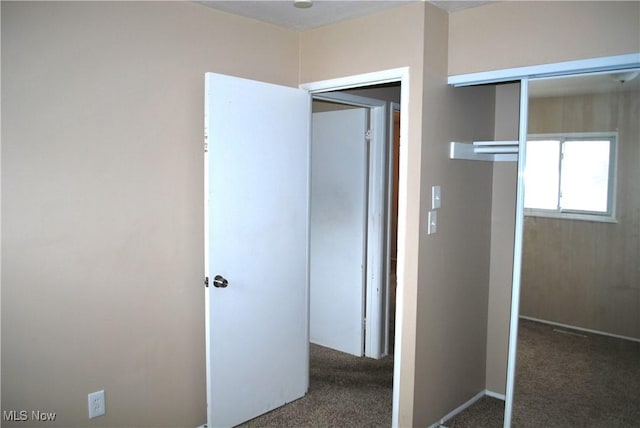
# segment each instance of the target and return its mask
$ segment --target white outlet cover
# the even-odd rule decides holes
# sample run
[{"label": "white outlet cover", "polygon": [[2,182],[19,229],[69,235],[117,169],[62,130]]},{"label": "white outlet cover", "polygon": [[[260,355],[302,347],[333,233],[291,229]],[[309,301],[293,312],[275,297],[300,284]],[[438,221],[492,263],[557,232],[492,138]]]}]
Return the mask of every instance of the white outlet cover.
[{"label": "white outlet cover", "polygon": [[106,410],[105,397],[104,390],[101,390],[88,394],[88,408],[89,418],[93,418],[104,415]]}]

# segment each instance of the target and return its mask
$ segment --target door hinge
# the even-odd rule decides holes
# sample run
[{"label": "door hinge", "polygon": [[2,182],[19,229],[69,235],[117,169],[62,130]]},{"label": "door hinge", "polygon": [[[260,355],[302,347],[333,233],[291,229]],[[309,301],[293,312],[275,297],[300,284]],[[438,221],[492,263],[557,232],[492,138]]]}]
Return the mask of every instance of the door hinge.
[{"label": "door hinge", "polygon": [[208,289],[209,285],[209,277],[207,277],[209,276],[205,277],[204,282],[205,287],[207,287]]},{"label": "door hinge", "polygon": [[365,139],[368,141],[372,140],[373,136],[373,130],[370,129],[366,131],[365,135]]}]

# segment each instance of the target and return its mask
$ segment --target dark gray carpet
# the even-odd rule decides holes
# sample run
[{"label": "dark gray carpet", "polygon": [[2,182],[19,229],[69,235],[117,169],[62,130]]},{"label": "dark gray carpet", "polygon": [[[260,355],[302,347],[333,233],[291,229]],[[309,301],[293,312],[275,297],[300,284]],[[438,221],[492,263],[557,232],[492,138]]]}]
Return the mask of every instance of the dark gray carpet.
[{"label": "dark gray carpet", "polygon": [[245,427],[391,427],[393,360],[392,356],[377,360],[366,358],[361,358],[315,345],[310,345],[310,385],[308,395],[240,426]]},{"label": "dark gray carpet", "polygon": [[[518,363],[512,427],[517,428],[542,427],[625,428],[640,427],[640,343],[587,333],[568,334],[554,330],[572,331],[521,319],[519,332]],[[310,389],[307,396],[242,425],[248,427],[389,427],[391,423],[393,359],[389,357],[379,360],[355,357],[312,344],[311,351]],[[443,425],[452,428],[499,428],[503,426],[504,401],[485,397]]]},{"label": "dark gray carpet", "polygon": [[[579,332],[521,319],[519,333],[517,371],[512,424],[513,428],[544,427],[562,427],[609,428],[640,427],[640,343],[594,334]],[[502,401],[485,397],[443,425],[452,428],[465,428],[502,427],[502,418],[504,405]]]}]

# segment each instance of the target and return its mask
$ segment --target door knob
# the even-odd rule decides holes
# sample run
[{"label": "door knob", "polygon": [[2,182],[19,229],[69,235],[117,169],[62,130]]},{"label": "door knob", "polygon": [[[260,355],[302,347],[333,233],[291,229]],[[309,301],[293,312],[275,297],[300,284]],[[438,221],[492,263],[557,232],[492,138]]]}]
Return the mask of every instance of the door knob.
[{"label": "door knob", "polygon": [[221,288],[225,288],[228,286],[228,282],[224,277],[220,275],[216,275],[214,278],[213,283],[214,287]]}]

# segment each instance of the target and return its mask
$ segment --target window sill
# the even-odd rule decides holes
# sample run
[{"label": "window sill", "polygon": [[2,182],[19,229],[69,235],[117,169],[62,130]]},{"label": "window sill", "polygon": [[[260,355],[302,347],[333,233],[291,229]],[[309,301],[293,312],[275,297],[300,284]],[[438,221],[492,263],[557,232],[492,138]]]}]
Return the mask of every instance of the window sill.
[{"label": "window sill", "polygon": [[525,209],[524,216],[550,218],[562,220],[573,220],[586,221],[616,224],[619,223],[615,217],[607,215],[598,215],[563,212],[552,212],[537,210]]}]

